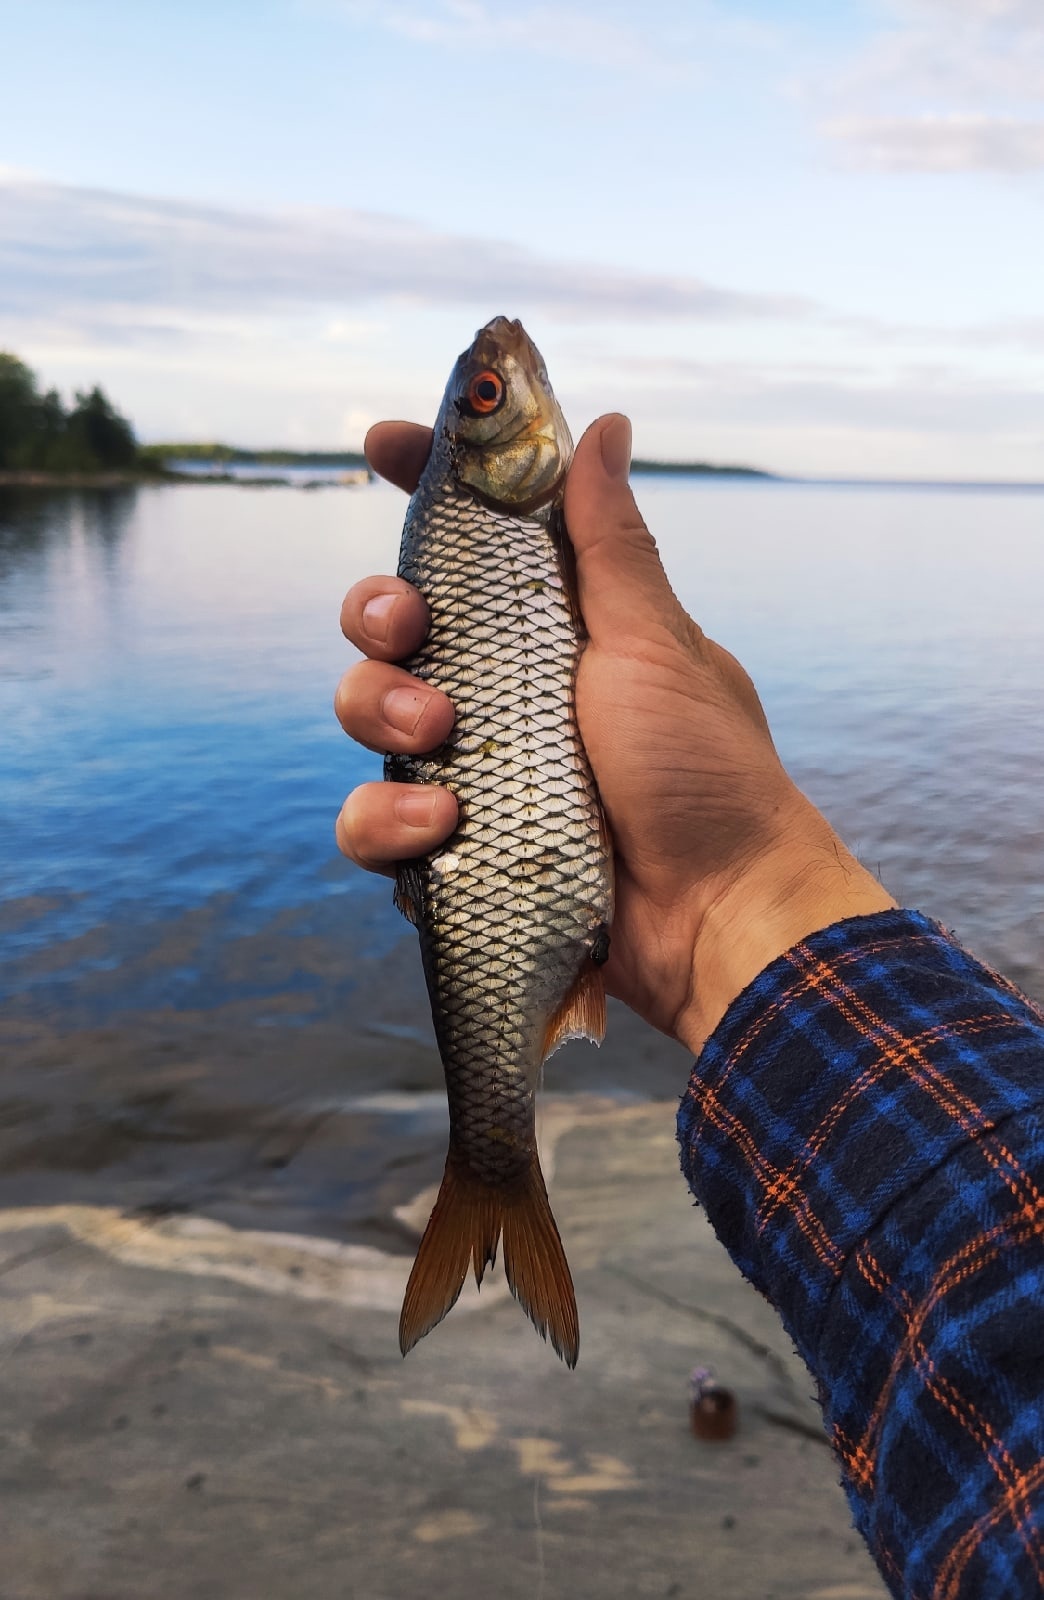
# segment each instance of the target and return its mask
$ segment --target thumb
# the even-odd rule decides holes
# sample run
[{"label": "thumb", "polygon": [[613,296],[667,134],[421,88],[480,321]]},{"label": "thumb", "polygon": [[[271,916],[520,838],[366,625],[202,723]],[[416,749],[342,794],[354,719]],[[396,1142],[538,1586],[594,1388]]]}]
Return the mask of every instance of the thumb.
[{"label": "thumb", "polygon": [[594,643],[619,643],[624,636],[654,637],[665,630],[677,638],[693,628],[670,587],[653,538],[637,508],[628,481],[632,429],[625,415],[611,414],[592,423],[578,443],[566,484],[564,507],[566,524],[576,557],[579,600],[588,633]]}]

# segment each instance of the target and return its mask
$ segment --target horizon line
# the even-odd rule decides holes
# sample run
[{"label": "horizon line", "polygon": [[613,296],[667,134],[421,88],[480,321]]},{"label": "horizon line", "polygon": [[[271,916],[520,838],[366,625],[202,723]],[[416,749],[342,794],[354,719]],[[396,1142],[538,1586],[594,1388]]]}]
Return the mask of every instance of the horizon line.
[{"label": "horizon line", "polygon": [[[1044,479],[1016,479],[886,476],[847,473],[839,474],[780,472],[748,465],[699,461],[672,461],[649,457],[637,457],[631,463],[631,472],[641,476],[684,476],[740,479],[792,485],[882,488],[966,489],[983,491],[1044,492]],[[279,446],[231,446],[215,441],[158,442],[140,447],[150,453],[167,452],[169,460],[177,460],[177,451],[214,451],[214,457],[198,454],[193,459],[205,463],[208,459],[228,465],[264,464],[264,458],[281,457],[280,465],[369,465],[361,448],[322,449],[295,449]]]}]

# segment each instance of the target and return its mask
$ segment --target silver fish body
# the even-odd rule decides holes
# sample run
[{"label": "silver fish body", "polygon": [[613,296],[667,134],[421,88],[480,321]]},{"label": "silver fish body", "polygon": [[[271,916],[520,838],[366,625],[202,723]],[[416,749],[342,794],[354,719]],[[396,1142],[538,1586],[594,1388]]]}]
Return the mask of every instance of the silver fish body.
[{"label": "silver fish body", "polygon": [[[396,901],[418,928],[435,1029],[446,1075],[451,1128],[446,1177],[407,1292],[400,1334],[404,1351],[440,1320],[458,1295],[470,1261],[479,1279],[502,1234],[508,1281],[536,1324],[573,1364],[579,1335],[571,1281],[541,1178],[536,1146],[534,1096],[542,1062],[558,1042],[577,1035],[600,1038],[605,1025],[600,967],[607,955],[612,905],[611,856],[598,796],[575,717],[574,685],[583,636],[559,500],[572,446],[538,356],[520,326],[500,317],[483,330],[455,368],[436,429],[432,454],[407,514],[398,571],[425,595],[432,615],[429,636],[406,668],[447,693],[456,708],[455,728],[443,747],[424,757],[389,756],[385,770],[390,779],[446,785],[459,800],[459,826],[433,857],[399,866]],[[502,436],[460,404],[478,375],[501,382]],[[475,454],[474,433],[484,433],[485,462]]]}]

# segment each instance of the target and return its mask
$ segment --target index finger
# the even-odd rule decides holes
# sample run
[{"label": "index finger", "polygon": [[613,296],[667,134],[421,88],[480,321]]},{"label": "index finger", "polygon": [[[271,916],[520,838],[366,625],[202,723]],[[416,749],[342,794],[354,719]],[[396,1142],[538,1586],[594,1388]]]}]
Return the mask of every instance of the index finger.
[{"label": "index finger", "polygon": [[389,421],[377,423],[369,429],[364,442],[364,452],[371,467],[382,477],[411,494],[415,489],[430,453],[433,435],[432,429],[408,422]]}]

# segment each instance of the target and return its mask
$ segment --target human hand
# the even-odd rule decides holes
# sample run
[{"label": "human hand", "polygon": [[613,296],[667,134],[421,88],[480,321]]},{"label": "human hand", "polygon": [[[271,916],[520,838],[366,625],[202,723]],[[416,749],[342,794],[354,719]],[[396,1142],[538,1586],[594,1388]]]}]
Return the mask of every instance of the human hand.
[{"label": "human hand", "polygon": [[[630,424],[613,414],[592,424],[578,444],[565,489],[565,518],[576,556],[579,598],[589,636],[576,677],[577,716],[615,844],[616,902],[605,987],[653,1024],[698,1052],[731,1001],[770,961],[806,935],[839,919],[892,907],[896,903],[847,850],[828,823],[793,783],[779,761],[756,690],[736,659],[704,635],[675,598],[628,484]],[[345,731],[372,750],[422,753],[449,736],[455,713],[447,697],[393,665],[420,646],[429,624],[424,598],[401,578],[372,577],[354,586],[342,606],[342,631],[369,658],[351,669],[339,684],[334,706]],[[378,782],[354,790],[338,817],[337,836],[341,851],[364,867],[393,872],[396,861],[433,852],[457,824],[457,804],[448,790]],[[410,493],[430,451],[431,430],[404,423],[383,423],[370,430],[365,447],[373,469]]]}]

